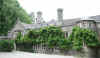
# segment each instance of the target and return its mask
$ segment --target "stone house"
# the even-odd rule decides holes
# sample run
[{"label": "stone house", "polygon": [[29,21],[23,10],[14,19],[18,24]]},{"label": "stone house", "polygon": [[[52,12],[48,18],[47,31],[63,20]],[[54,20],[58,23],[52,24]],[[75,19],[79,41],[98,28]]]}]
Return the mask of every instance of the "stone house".
[{"label": "stone house", "polygon": [[57,12],[58,16],[58,20],[56,26],[60,26],[65,33],[66,36],[69,36],[71,34],[72,30],[72,29],[74,26],[78,26],[82,28],[88,28],[93,30],[97,32],[100,40],[100,15],[92,16],[85,18],[79,18],[67,19],[63,19],[63,9],[58,9]]},{"label": "stone house", "polygon": [[[39,17],[39,19],[36,19],[38,22],[35,22],[35,24],[28,25],[32,28],[29,29],[33,28],[31,29],[39,28],[47,26],[53,26],[51,25],[56,26],[60,26],[65,33],[66,37],[70,35],[72,31],[72,29],[74,26],[78,26],[82,28],[88,28],[93,30],[97,32],[98,34],[99,35],[100,35],[100,30],[99,32],[100,26],[100,15],[92,16],[91,16],[87,18],[79,18],[67,19],[63,19],[63,9],[59,8],[58,10],[57,8],[57,20],[52,20],[48,22],[43,23],[45,22],[43,22],[42,13],[41,12],[37,12],[37,18]],[[40,23],[38,23],[39,21]],[[39,15],[39,13],[40,13],[40,14]],[[26,27],[27,27],[27,26],[26,25]],[[100,38],[100,37],[99,37],[99,38]]]},{"label": "stone house", "polygon": [[48,22],[44,22],[42,15],[42,12],[41,11],[37,12],[37,18],[35,19],[35,23],[30,24],[26,24],[21,22],[18,20],[14,28],[9,32],[8,36],[13,37],[11,38],[15,38],[17,33],[20,32],[22,32],[23,36],[25,34],[27,30],[32,29],[39,29],[39,28],[53,25],[54,26],[60,26],[65,33],[65,37],[67,37],[71,34],[72,30],[72,29],[74,26],[78,26],[82,28],[88,28],[93,30],[97,32],[100,39],[100,30],[99,32],[100,28],[100,15],[92,16],[91,16],[87,18],[79,18],[67,19],[63,19],[63,9],[59,8],[57,11],[57,20],[52,20]]}]

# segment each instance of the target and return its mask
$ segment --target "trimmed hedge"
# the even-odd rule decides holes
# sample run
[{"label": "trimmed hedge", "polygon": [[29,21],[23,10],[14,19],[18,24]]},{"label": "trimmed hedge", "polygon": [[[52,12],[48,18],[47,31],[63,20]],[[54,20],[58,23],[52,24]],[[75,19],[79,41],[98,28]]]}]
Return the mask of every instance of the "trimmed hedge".
[{"label": "trimmed hedge", "polygon": [[33,47],[33,43],[32,40],[26,37],[22,37],[21,34],[22,33],[19,33],[16,40],[15,41],[16,45],[16,49],[22,51],[24,51],[33,52],[33,48],[31,47]]},{"label": "trimmed hedge", "polygon": [[14,41],[12,40],[0,40],[0,51],[3,51],[7,52],[5,51],[9,52],[13,50],[14,48]]},{"label": "trimmed hedge", "polygon": [[33,52],[33,44],[32,43],[24,42],[20,43],[16,42],[16,49],[22,51]]}]

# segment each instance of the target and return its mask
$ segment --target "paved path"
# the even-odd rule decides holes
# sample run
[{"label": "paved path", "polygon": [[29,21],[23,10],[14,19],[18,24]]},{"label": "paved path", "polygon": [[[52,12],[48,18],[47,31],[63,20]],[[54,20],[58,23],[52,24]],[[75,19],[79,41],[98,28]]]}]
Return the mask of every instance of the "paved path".
[{"label": "paved path", "polygon": [[69,56],[57,55],[52,55],[42,54],[38,54],[25,52],[13,51],[15,52],[0,52],[0,58],[75,58],[73,56]]}]

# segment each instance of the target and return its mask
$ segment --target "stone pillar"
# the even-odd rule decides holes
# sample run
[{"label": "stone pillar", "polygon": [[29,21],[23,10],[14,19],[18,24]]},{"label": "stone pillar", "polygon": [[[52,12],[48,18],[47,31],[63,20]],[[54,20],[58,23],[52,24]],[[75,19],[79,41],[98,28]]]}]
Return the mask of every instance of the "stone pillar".
[{"label": "stone pillar", "polygon": [[59,8],[57,10],[58,22],[59,24],[63,24],[63,9]]},{"label": "stone pillar", "polygon": [[[14,50],[12,51],[16,51],[16,43],[14,42],[13,46],[14,44]],[[14,41],[15,41],[15,40],[14,39]]]}]

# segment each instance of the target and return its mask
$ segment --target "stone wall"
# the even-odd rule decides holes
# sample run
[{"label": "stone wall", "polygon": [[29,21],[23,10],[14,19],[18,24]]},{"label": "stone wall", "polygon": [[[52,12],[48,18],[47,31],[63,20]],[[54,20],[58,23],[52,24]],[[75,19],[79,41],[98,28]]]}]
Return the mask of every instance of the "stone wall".
[{"label": "stone wall", "polygon": [[85,47],[80,51],[72,50],[62,50],[55,47],[53,48],[49,48],[48,46],[38,45],[34,45],[33,47],[34,53],[38,53],[47,54],[54,54],[63,55],[68,56],[66,55],[74,56],[76,58],[100,58],[100,49],[93,48],[89,48]]}]

